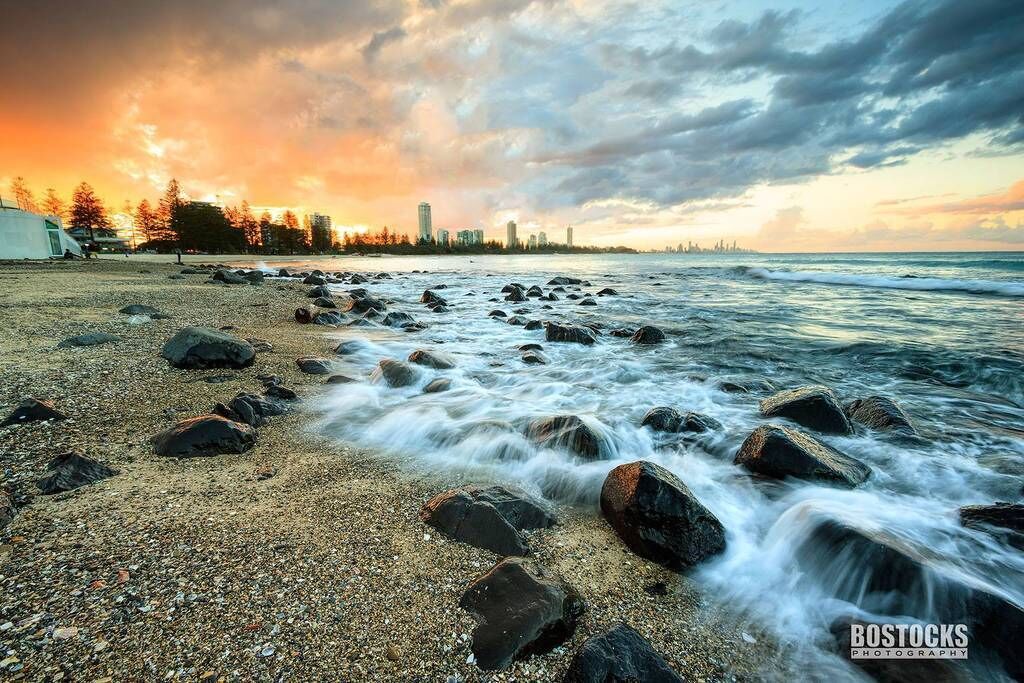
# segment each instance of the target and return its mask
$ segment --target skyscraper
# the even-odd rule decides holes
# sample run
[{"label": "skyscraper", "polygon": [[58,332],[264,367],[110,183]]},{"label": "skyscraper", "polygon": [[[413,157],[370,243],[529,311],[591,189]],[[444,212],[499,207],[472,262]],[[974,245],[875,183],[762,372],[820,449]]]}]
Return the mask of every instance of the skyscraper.
[{"label": "skyscraper", "polygon": [[542,247],[547,246],[547,239],[546,232],[542,231],[538,233],[538,246]]},{"label": "skyscraper", "polygon": [[566,231],[567,239],[567,246],[571,248],[573,245],[573,230],[572,226],[568,226]]},{"label": "skyscraper", "polygon": [[473,235],[473,244],[484,244],[484,231],[481,229],[476,229],[472,231]]},{"label": "skyscraper", "polygon": [[437,232],[437,244],[441,246],[448,246],[449,240],[449,231],[446,229],[439,229]]},{"label": "skyscraper", "polygon": [[518,244],[516,232],[517,228],[515,221],[509,221],[506,226],[507,233],[506,240],[506,249],[512,249],[517,248]]},{"label": "skyscraper", "polygon": [[418,207],[419,229],[419,240],[429,242],[432,235],[432,230],[431,207],[429,203],[425,202],[421,202]]},{"label": "skyscraper", "polygon": [[528,249],[537,249],[537,238],[535,234],[530,234],[528,238]]},{"label": "skyscraper", "polygon": [[311,246],[314,251],[325,251],[329,250],[333,247],[332,222],[331,217],[318,213],[313,213],[306,216],[306,223],[310,234]]}]

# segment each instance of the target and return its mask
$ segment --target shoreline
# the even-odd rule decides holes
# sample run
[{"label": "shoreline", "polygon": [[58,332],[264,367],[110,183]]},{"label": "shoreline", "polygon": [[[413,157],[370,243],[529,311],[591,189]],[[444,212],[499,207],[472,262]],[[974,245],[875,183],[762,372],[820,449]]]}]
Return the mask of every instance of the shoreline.
[{"label": "shoreline", "polygon": [[[467,659],[474,620],[457,604],[466,586],[495,563],[497,555],[446,538],[419,520],[420,506],[436,493],[467,482],[443,473],[416,472],[400,465],[400,455],[377,454],[341,445],[314,434],[309,413],[300,408],[259,428],[256,447],[245,453],[186,459],[158,458],[147,439],[179,419],[208,413],[216,402],[259,389],[258,374],[277,374],[309,404],[323,391],[323,378],[299,372],[295,358],[330,355],[331,328],[293,323],[292,312],[306,301],[304,285],[267,279],[262,286],[209,284],[207,274],[171,280],[180,266],[133,258],[121,260],[0,264],[1,304],[9,321],[0,332],[0,401],[5,413],[26,395],[52,400],[70,419],[0,428],[5,488],[12,490],[18,513],[0,533],[0,584],[8,597],[0,611],[0,644],[12,680],[186,678],[192,680],[314,679],[437,680],[559,680],[581,641],[621,621],[632,625],[687,679],[784,678],[789,663],[770,638],[726,612],[691,579],[632,555],[593,510],[559,507],[560,525],[529,535],[535,559],[563,576],[581,592],[588,607],[572,639],[549,654],[520,661],[501,673],[482,672]],[[237,337],[264,339],[273,346],[243,370],[177,370],[158,355],[165,340],[185,325],[228,326]],[[42,496],[33,485],[53,456],[76,450],[119,470],[114,477],[58,495]],[[57,350],[58,341],[85,332],[109,332],[123,340],[100,346]],[[154,306],[172,317],[132,326],[117,309],[132,302]],[[206,256],[186,263],[224,261]]]}]

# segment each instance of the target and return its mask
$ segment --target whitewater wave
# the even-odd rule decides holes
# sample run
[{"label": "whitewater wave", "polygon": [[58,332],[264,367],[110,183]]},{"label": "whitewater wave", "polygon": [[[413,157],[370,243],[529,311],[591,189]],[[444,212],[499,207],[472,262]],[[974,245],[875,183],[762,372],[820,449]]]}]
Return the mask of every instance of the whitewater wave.
[{"label": "whitewater wave", "polygon": [[922,277],[897,277],[863,274],[816,271],[774,271],[758,267],[742,267],[742,271],[753,277],[767,280],[793,282],[808,282],[825,284],[920,291],[955,291],[971,293],[1015,297],[1024,297],[1024,283],[1011,281],[973,280]]}]

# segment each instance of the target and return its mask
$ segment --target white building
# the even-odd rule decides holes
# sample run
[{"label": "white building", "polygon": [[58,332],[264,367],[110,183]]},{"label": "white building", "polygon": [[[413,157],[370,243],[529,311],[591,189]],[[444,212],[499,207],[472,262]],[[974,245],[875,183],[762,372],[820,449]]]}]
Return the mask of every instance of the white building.
[{"label": "white building", "polygon": [[81,246],[63,230],[60,218],[53,216],[43,216],[18,209],[14,203],[0,199],[0,259],[34,259],[61,258],[66,250],[77,256],[82,256]]},{"label": "white building", "polygon": [[547,239],[546,232],[542,231],[538,233],[538,238],[537,240],[538,246],[543,247],[547,246],[548,242]]},{"label": "white building", "polygon": [[484,231],[481,229],[477,229],[472,231],[473,235],[473,244],[484,244]]},{"label": "white building", "polygon": [[571,248],[573,245],[573,230],[572,226],[567,226],[567,246]]},{"label": "white building", "polygon": [[429,203],[425,202],[421,202],[418,207],[419,233],[419,240],[429,242],[432,235],[432,230],[431,207]]},{"label": "white building", "polygon": [[528,238],[528,249],[537,249],[537,238],[535,234],[530,234]]},{"label": "white building", "polygon": [[448,229],[439,229],[437,232],[437,244],[443,246],[447,247],[449,243],[449,238],[450,234]]},{"label": "white building", "polygon": [[506,249],[518,248],[518,242],[516,233],[517,229],[516,223],[513,221],[509,221],[506,226]]}]

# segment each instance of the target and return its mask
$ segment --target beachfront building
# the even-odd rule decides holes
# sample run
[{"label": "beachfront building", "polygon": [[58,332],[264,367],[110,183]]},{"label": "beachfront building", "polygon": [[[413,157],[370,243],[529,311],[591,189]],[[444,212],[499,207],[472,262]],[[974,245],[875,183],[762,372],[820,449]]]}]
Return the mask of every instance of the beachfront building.
[{"label": "beachfront building", "polygon": [[306,216],[306,221],[309,231],[311,247],[313,251],[327,251],[333,248],[332,221],[330,216],[324,215],[315,212]]},{"label": "beachfront building", "polygon": [[473,244],[484,244],[484,231],[481,229],[477,229],[472,231],[473,235]]},{"label": "beachfront building", "polygon": [[506,249],[514,249],[518,247],[517,232],[517,227],[515,221],[508,221],[506,228]]},{"label": "beachfront building", "polygon": [[61,219],[55,216],[44,216],[19,209],[16,202],[0,198],[0,259],[42,259],[62,257],[67,250],[74,255],[82,256],[81,246],[63,230]]},{"label": "beachfront building", "polygon": [[528,238],[528,248],[532,250],[537,248],[537,238],[535,234],[530,234]]},{"label": "beachfront building", "polygon": [[425,202],[420,202],[418,209],[418,215],[419,229],[418,238],[420,242],[430,242],[432,235],[432,226],[431,207],[429,203]]},{"label": "beachfront building", "polygon": [[548,243],[546,233],[547,232],[541,231],[538,233],[538,237],[537,241],[539,247],[546,247]]},{"label": "beachfront building", "polygon": [[437,232],[437,245],[447,247],[449,244],[449,239],[450,235],[449,230],[445,229],[439,229]]},{"label": "beachfront building", "polygon": [[569,248],[573,247],[573,230],[572,226],[568,226],[566,233],[566,243]]},{"label": "beachfront building", "polygon": [[88,245],[91,250],[95,252],[99,251],[120,252],[130,248],[130,243],[128,239],[119,236],[116,229],[105,227],[74,226],[67,230],[67,234],[79,244]]}]

